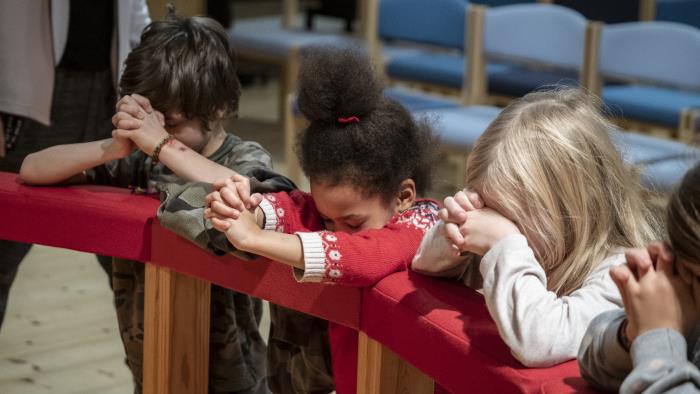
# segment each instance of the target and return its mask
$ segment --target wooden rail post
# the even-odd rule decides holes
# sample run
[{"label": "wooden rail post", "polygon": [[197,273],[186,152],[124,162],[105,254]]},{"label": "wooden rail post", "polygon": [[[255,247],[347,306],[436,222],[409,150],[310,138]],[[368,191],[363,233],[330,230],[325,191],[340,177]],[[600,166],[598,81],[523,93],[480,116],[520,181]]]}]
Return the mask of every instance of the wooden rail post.
[{"label": "wooden rail post", "polygon": [[177,394],[181,393],[204,394],[208,392],[209,333],[210,325],[210,283],[178,273],[169,269],[146,263],[145,275],[143,392],[149,394]]},{"label": "wooden rail post", "polygon": [[364,333],[360,332],[358,346],[358,361],[357,394],[434,394],[434,384],[433,380],[386,348],[380,343],[370,338]]}]

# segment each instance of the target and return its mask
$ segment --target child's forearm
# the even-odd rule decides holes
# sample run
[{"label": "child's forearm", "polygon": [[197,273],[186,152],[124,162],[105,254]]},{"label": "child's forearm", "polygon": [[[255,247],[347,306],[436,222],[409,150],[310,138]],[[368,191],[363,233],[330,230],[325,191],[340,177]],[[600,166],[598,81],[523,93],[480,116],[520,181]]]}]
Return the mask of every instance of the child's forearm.
[{"label": "child's forearm", "polygon": [[303,255],[303,250],[301,241],[296,235],[281,233],[269,230],[262,230],[258,236],[253,237],[243,245],[241,249],[296,268],[304,269],[305,265]]},{"label": "child's forearm", "polygon": [[187,181],[192,181],[212,183],[217,180],[233,176],[237,173],[231,169],[216,163],[201,155],[176,139],[172,139],[163,146],[159,154],[159,160],[179,177]]},{"label": "child's forearm", "polygon": [[120,157],[121,156],[110,148],[112,138],[108,139],[84,143],[61,145],[54,146],[29,155],[24,159],[20,171],[20,179],[27,184],[40,185],[45,185],[61,183],[89,169]]}]

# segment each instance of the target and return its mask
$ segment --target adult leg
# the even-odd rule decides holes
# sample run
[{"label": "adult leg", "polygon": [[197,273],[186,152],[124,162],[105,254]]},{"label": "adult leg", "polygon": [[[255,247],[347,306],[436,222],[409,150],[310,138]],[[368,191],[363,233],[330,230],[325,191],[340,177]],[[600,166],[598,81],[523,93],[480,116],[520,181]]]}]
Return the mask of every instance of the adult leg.
[{"label": "adult leg", "polygon": [[0,330],[2,329],[2,325],[6,311],[9,293],[12,284],[16,275],[19,265],[31,248],[31,244],[0,240],[0,268]]}]

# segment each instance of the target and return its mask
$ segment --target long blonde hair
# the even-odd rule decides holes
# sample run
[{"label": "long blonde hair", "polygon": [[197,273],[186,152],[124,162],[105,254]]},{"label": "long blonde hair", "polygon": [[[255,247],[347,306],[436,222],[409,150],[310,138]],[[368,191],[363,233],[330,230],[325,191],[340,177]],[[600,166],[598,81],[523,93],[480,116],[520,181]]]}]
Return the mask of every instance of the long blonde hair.
[{"label": "long blonde hair", "polygon": [[625,168],[620,155],[610,140],[609,132],[613,127],[603,116],[595,99],[579,89],[562,88],[531,93],[512,103],[492,122],[478,141],[469,157],[467,165],[467,187],[496,202],[498,211],[516,221],[534,251],[548,278],[548,289],[560,295],[566,295],[577,289],[594,267],[620,247],[641,247],[655,238],[653,219],[642,198],[637,177]]}]

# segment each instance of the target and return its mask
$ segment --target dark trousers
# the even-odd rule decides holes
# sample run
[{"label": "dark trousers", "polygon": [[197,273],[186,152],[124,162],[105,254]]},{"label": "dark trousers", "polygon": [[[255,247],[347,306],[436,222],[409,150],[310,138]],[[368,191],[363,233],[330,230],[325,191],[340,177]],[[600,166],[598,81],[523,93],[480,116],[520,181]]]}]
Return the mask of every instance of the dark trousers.
[{"label": "dark trousers", "polygon": [[[112,128],[111,120],[116,102],[110,70],[94,72],[74,71],[56,69],[51,116],[51,126],[45,126],[28,118],[24,120],[14,145],[7,153],[6,158],[0,158],[0,171],[18,172],[24,159],[29,154],[56,145],[92,141],[110,137]],[[5,313],[9,291],[19,265],[31,248],[30,244],[0,240],[0,330]],[[98,257],[100,264],[111,279],[111,258]],[[12,226],[11,222],[1,224]]]}]

